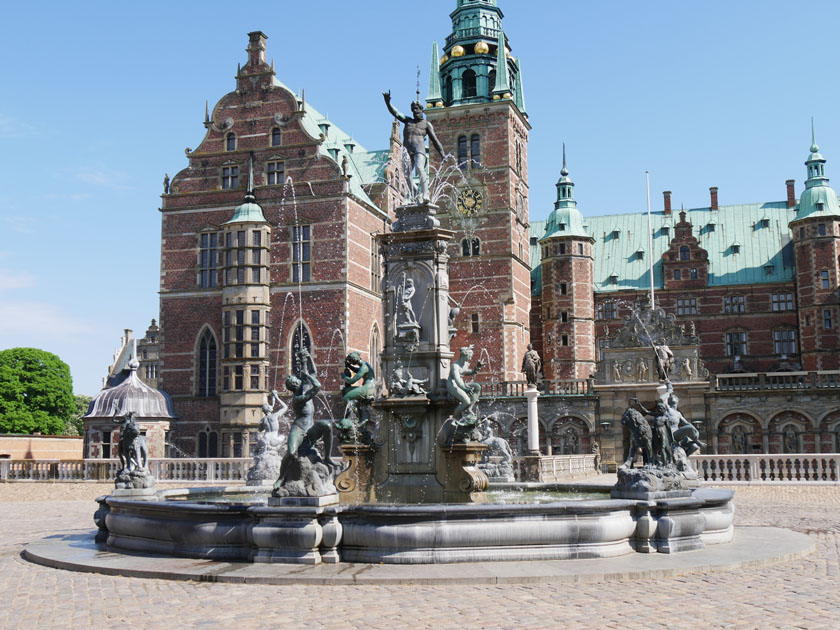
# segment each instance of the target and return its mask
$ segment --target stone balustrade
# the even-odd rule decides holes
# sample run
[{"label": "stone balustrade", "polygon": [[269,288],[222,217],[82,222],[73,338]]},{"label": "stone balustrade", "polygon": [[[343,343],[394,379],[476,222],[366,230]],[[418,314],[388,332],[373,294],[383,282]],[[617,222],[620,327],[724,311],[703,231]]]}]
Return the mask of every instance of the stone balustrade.
[{"label": "stone balustrade", "polygon": [[[513,461],[515,476],[517,480],[530,480],[548,483],[578,479],[600,474],[600,470],[596,469],[596,456],[588,454],[580,455],[559,455],[532,457],[516,457]],[[538,459],[538,470],[526,470],[529,466],[533,466]]]},{"label": "stone balustrade", "polygon": [[[554,380],[545,380],[538,384],[538,388],[542,396],[584,396],[593,394],[593,379],[556,379]],[[505,381],[481,384],[483,398],[499,398],[520,397],[524,398],[528,383],[524,381]]]},{"label": "stone balustrade", "polygon": [[786,483],[840,483],[840,454],[745,454],[741,455],[696,455],[691,458],[701,480],[708,483],[734,483],[757,484]]},{"label": "stone balustrade", "polygon": [[798,371],[796,372],[750,373],[718,374],[711,381],[711,391],[723,392],[756,391],[777,391],[829,389],[840,389],[840,371]]},{"label": "stone balustrade", "polygon": [[[119,461],[115,459],[89,459],[87,460],[0,460],[0,481],[56,481],[65,482],[88,481],[106,481],[114,479],[119,468]],[[161,458],[149,460],[149,470],[158,481],[180,481],[192,483],[213,482],[228,482],[245,481],[248,469],[253,465],[253,458]]]}]

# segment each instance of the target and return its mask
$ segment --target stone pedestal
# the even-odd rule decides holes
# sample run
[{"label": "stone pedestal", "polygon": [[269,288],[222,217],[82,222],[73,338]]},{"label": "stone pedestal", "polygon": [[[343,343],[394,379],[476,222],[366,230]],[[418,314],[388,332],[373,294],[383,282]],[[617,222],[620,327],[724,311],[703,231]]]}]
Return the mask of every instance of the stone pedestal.
[{"label": "stone pedestal", "polygon": [[[338,545],[341,539],[342,527],[335,514],[326,513],[323,507],[311,505],[302,505],[295,507],[285,503],[282,507],[272,506],[250,510],[255,521],[249,526],[248,540],[255,549],[251,560],[256,563],[314,564],[325,563],[335,563],[339,561]],[[299,499],[311,501],[317,498],[306,497]],[[338,497],[333,496],[332,501],[337,503]]]},{"label": "stone pedestal", "polygon": [[362,445],[344,444],[340,447],[345,462],[349,464],[347,468],[338,475],[335,485],[340,495],[342,504],[355,504],[372,503],[376,501],[373,473],[375,447],[371,445]]},{"label": "stone pedestal", "polygon": [[444,502],[451,503],[485,502],[486,498],[485,492],[489,484],[489,480],[486,474],[477,467],[487,446],[477,442],[470,442],[465,444],[457,444],[447,447],[441,447],[444,457],[444,467],[438,471],[438,477],[444,488]]},{"label": "stone pedestal", "polygon": [[539,439],[539,433],[538,410],[537,400],[540,395],[539,391],[534,387],[525,390],[525,395],[527,399],[528,423],[528,454],[537,456],[540,454]]}]

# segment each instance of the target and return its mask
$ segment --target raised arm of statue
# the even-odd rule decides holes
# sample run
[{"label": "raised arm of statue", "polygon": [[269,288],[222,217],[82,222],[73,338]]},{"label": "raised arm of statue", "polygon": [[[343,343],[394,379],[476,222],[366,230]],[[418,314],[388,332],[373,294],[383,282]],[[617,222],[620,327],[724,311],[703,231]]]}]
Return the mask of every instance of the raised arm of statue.
[{"label": "raised arm of statue", "polygon": [[402,122],[405,123],[410,120],[403,114],[394,108],[391,102],[391,96],[390,91],[383,93],[384,99],[389,112],[396,118]]}]

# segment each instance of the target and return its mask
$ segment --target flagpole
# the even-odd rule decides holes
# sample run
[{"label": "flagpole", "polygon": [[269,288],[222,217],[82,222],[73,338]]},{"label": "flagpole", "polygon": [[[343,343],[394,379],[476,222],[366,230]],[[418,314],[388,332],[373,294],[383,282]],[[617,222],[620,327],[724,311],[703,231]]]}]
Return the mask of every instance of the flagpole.
[{"label": "flagpole", "polygon": [[645,171],[646,178],[647,208],[649,244],[649,261],[650,283],[650,300],[651,308],[655,308],[654,293],[654,271],[653,267],[654,263],[653,240],[653,236],[651,215],[650,192],[650,182],[649,171]]}]

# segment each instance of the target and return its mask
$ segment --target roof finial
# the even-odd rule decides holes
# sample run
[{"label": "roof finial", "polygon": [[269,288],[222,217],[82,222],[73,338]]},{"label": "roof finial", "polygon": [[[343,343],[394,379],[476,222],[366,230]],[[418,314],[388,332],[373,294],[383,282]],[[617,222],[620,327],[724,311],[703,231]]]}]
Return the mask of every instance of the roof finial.
[{"label": "roof finial", "polygon": [[140,365],[137,359],[137,340],[133,338],[132,343],[132,351],[128,365],[130,371],[134,372],[138,369]]},{"label": "roof finial", "polygon": [[565,144],[563,141],[562,148],[562,162],[561,175],[564,176],[568,175],[568,171],[566,165],[566,159]]},{"label": "roof finial", "polygon": [[820,150],[815,140],[814,119],[812,115],[811,119],[812,135],[812,145],[810,149],[811,153],[816,153]]},{"label": "roof finial", "polygon": [[256,201],[254,193],[254,152],[252,151],[249,156],[249,171],[248,186],[246,191],[245,200],[246,204],[248,202],[253,203]]},{"label": "roof finial", "polygon": [[210,101],[206,100],[205,105],[205,124],[206,124],[210,122],[209,113],[209,102]]}]

